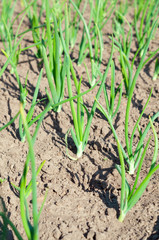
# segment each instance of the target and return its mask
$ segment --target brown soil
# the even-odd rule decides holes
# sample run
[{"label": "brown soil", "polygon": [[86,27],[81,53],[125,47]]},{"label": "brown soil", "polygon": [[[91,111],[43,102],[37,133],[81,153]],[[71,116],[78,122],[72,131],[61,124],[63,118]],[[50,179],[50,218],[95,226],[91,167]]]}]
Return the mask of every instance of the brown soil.
[{"label": "brown soil", "polygon": [[[119,223],[118,218],[120,209],[121,178],[114,165],[119,162],[118,154],[115,140],[108,124],[103,115],[97,111],[92,122],[89,139],[87,146],[82,157],[77,161],[70,160],[66,154],[65,142],[64,138],[67,131],[72,125],[72,118],[69,103],[65,103],[62,108],[62,111],[58,114],[51,111],[47,114],[42,124],[35,145],[36,163],[37,167],[44,160],[46,160],[43,168],[38,177],[38,203],[40,207],[43,200],[45,192],[48,188],[48,194],[46,202],[40,218],[39,227],[39,239],[44,240],[62,239],[65,240],[79,240],[90,239],[103,240],[107,239],[112,240],[137,240],[142,239],[146,240],[159,239],[159,191],[158,185],[159,179],[158,172],[154,174],[145,192],[139,201],[127,215],[123,223]],[[0,200],[5,206],[9,218],[16,226],[22,235],[24,239],[26,239],[20,215],[20,207],[19,194],[11,187],[11,181],[18,186],[21,177],[28,150],[28,146],[26,142],[22,143],[19,139],[18,130],[18,119],[13,124],[6,129],[0,132],[0,177],[8,179],[0,185]],[[137,80],[132,102],[129,129],[130,133],[148,97],[151,87],[153,87],[153,94],[141,122],[141,129],[144,129],[148,121],[148,116],[152,115],[158,111],[159,94],[159,81],[152,82],[154,66],[154,61],[150,61],[141,72]],[[10,74],[10,66],[8,66],[0,80],[0,122],[1,126],[13,118],[19,109],[19,91],[17,82],[15,76]],[[27,107],[29,108],[33,93],[39,73],[38,62],[34,53],[35,49],[30,49],[21,54],[18,66],[18,71],[21,80],[24,84],[27,71],[29,70],[27,90],[28,88]],[[122,103],[117,115],[114,120],[114,125],[120,140],[125,147],[124,127],[126,100],[123,93]],[[105,70],[110,54],[111,42],[107,36],[112,32],[110,20],[104,30],[104,55],[101,69]],[[149,164],[152,157],[154,142],[152,139],[141,174],[141,180],[149,169]],[[83,63],[80,67],[74,64],[76,70],[79,78],[83,75],[83,80],[82,91],[88,90],[87,77]],[[118,60],[118,54],[114,53],[114,58],[116,66],[116,77],[117,87],[120,82],[121,76],[120,66]],[[84,97],[84,101],[90,109],[99,85],[91,93]],[[48,86],[46,75],[43,74],[40,89],[41,96],[45,96],[45,86]],[[22,45],[27,46],[31,44],[32,40],[32,36],[29,32],[24,38]],[[151,41],[150,50],[158,49],[158,35],[155,39]],[[12,230],[8,227],[8,239],[16,239]],[[78,45],[77,43],[72,54],[74,58],[78,58]],[[36,106],[36,116],[44,107],[40,104]],[[2,67],[5,61],[5,57],[1,54],[0,66]],[[69,154],[73,155],[75,151],[75,147],[71,145]],[[154,123],[157,133],[159,134],[158,119]],[[100,98],[100,102],[104,105],[104,96],[103,92]],[[108,89],[110,87],[110,72],[107,78]],[[26,29],[28,25],[27,19],[22,28]],[[0,220],[0,235],[3,228],[2,222]],[[35,127],[31,127],[30,129],[31,133]],[[134,43],[133,53],[136,49]],[[64,96],[67,97],[67,90]],[[88,57],[87,61],[90,66]],[[70,138],[69,143],[72,144]],[[80,34],[78,41],[80,41]],[[2,49],[2,42],[0,46]]]}]

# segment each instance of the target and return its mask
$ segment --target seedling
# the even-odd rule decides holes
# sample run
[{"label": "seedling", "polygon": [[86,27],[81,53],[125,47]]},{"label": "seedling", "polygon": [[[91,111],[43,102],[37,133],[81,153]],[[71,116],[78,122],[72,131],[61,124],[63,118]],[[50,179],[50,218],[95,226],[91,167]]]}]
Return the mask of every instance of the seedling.
[{"label": "seedling", "polygon": [[[129,167],[129,172],[130,174],[134,174],[134,172],[139,163],[141,158],[141,154],[144,140],[150,127],[150,124],[148,124],[143,133],[140,130],[139,123],[150,99],[152,92],[152,90],[147,101],[134,127],[129,141],[129,123],[130,107],[133,94],[138,75],[139,75],[141,69],[144,64],[144,58],[147,51],[152,34],[155,27],[157,23],[157,21],[153,24],[152,29],[150,35],[146,43],[146,45],[144,49],[143,55],[141,59],[140,63],[132,81],[131,82],[129,95],[128,97],[126,110],[125,117],[125,140],[127,152],[127,155],[122,145],[121,147],[124,158],[127,163]],[[113,126],[112,120],[109,115],[108,113],[98,102],[99,108],[103,114],[104,114],[107,119],[109,123],[113,133],[116,140],[117,141],[119,141],[118,137],[115,130]],[[137,145],[136,149],[133,154],[133,141],[135,132],[138,127],[139,133],[139,141]],[[154,115],[154,118],[152,118],[152,121],[157,117],[159,113],[158,113]]]},{"label": "seedling", "polygon": [[[47,33],[47,37],[49,53],[49,61],[48,59],[44,40],[42,40],[42,53],[46,72],[50,90],[51,92],[51,96],[50,96],[48,91],[46,89],[46,91],[49,101],[51,100],[53,103],[57,103],[61,101],[63,99],[64,93],[65,82],[66,68],[66,58],[64,55],[64,60],[62,64],[62,53],[61,48],[60,37],[58,31],[58,27],[56,18],[53,14],[52,16],[54,21],[54,36],[52,41],[52,37],[51,32],[52,31],[50,19],[50,17],[49,2],[46,0],[46,19]],[[61,109],[61,105],[60,104],[57,109],[53,109],[59,113]]]},{"label": "seedling", "polygon": [[[37,199],[37,186],[36,177],[38,173],[42,167],[42,164],[36,173],[36,167],[34,150],[33,147],[36,137],[32,138],[29,132],[29,130],[24,112],[22,102],[20,105],[20,113],[23,120],[24,127],[29,147],[29,151],[25,165],[23,173],[21,180],[20,189],[20,202],[21,216],[24,228],[28,239],[33,239],[38,240],[38,225],[40,214],[42,209],[38,212]],[[32,188],[32,202],[33,208],[32,212],[33,220],[33,227],[30,221],[28,204],[27,203],[27,198],[29,194],[30,189],[29,188],[31,184]],[[31,162],[31,168],[32,178],[30,185],[27,186],[29,187],[26,187],[27,173],[29,162]],[[46,199],[46,196],[42,205],[42,208]],[[37,127],[35,128],[38,128],[38,124]]]},{"label": "seedling", "polygon": [[5,28],[4,24],[8,26],[8,29],[10,29],[11,33],[10,32],[11,36],[13,36],[12,21],[12,19],[16,4],[17,0],[14,1],[14,2],[11,0],[2,0],[1,3],[1,7],[0,24],[0,36],[2,41],[4,45],[4,49],[5,48],[7,52],[8,50],[9,45],[8,47],[9,40],[8,37],[8,32],[6,30],[6,26]]},{"label": "seedling", "polygon": [[[140,50],[140,56],[141,58],[144,50],[144,46],[146,42],[146,40],[149,36],[151,31],[151,27],[154,23],[155,22],[159,12],[159,2],[155,0],[149,0],[145,1],[141,0],[142,1],[136,0],[134,1],[135,5],[135,14],[134,23],[136,35],[138,43]],[[156,28],[157,30],[157,26],[156,24]],[[139,29],[138,27],[139,24]]]},{"label": "seedling", "polygon": [[0,178],[0,183],[2,183],[7,179],[4,179]]},{"label": "seedling", "polygon": [[[69,26],[69,40],[71,49],[73,49],[74,46],[76,42],[79,30],[80,22],[80,18],[77,11],[75,11],[75,15],[72,11],[70,1],[69,3],[68,9],[69,23],[70,23]],[[75,3],[78,9],[80,8],[82,0],[76,0]],[[86,0],[84,4],[83,8],[81,12],[82,16],[84,14],[87,4],[87,0]]]},{"label": "seedling", "polygon": [[[149,60],[154,56],[154,53],[150,55],[150,57],[146,60],[144,60],[147,52],[148,51],[148,47],[152,38],[153,34],[153,32],[158,22],[158,20],[156,20],[153,24],[151,30],[151,31],[145,45],[144,45],[142,57],[139,64],[137,69],[134,76],[133,72],[133,69],[135,60],[138,54],[141,49],[139,47],[135,54],[131,63],[130,62],[129,55],[131,46],[132,38],[132,29],[128,22],[128,24],[130,28],[129,32],[127,36],[127,41],[123,40],[123,44],[119,39],[119,43],[117,40],[114,40],[116,49],[118,50],[120,54],[120,58],[119,59],[121,67],[123,78],[125,84],[126,94],[126,95],[129,99],[130,92],[135,88],[132,88],[133,81],[135,83],[140,72],[143,67],[147,62]],[[123,39],[125,39],[124,34],[124,29],[123,32],[123,36],[122,34]],[[128,38],[130,34],[130,41],[129,43]]]},{"label": "seedling", "polygon": [[[110,118],[113,119],[117,113],[119,109],[121,103],[122,93],[123,86],[123,82],[121,82],[121,83],[117,89],[116,91],[115,88],[115,67],[114,62],[112,59],[111,66],[111,84],[110,99],[108,98],[108,94],[106,84],[105,84],[103,88],[105,100],[106,106],[107,111]],[[119,96],[117,105],[115,111],[114,108],[114,101],[118,92],[119,92]]]},{"label": "seedling", "polygon": [[137,188],[137,186],[142,166],[151,138],[152,137],[149,138],[145,147],[142,152],[140,160],[137,171],[133,187],[131,189],[126,179],[125,172],[125,165],[122,151],[120,145],[119,141],[117,141],[119,156],[121,167],[120,169],[120,166],[116,166],[120,174],[122,179],[121,190],[120,212],[119,220],[121,223],[124,219],[128,211],[130,211],[132,207],[136,204],[142,195],[146,188],[152,176],[159,168],[159,164],[157,165],[156,166],[156,162],[158,154],[158,139],[157,134],[153,125],[151,118],[149,118],[155,141],[154,153],[152,159],[149,171],[144,179],[140,184]]},{"label": "seedling", "polygon": [[[6,21],[6,20],[2,14],[2,16],[1,23],[3,27],[1,30],[3,29],[5,30],[1,31],[0,32],[3,36],[2,35],[2,40],[4,47],[4,49],[1,49],[1,50],[6,57],[9,58],[13,51],[13,49],[16,49],[14,53],[14,54],[11,59],[11,69],[10,71],[12,74],[15,73],[15,68],[16,68],[19,61],[19,56],[21,52],[20,39],[18,42],[18,47],[17,44],[17,40],[20,28],[23,22],[28,10],[33,3],[32,1],[28,6],[28,7],[24,9],[21,13],[16,16],[12,22],[8,25]],[[13,25],[16,19],[23,13],[25,13],[24,14],[17,29],[15,36],[13,34]],[[14,37],[14,41],[12,41],[13,39]],[[21,40],[23,39],[22,37]],[[15,2],[16,4],[16,1]],[[16,45],[16,48],[15,47]]]},{"label": "seedling", "polygon": [[[42,76],[43,71],[42,69],[39,75],[38,79],[34,93],[32,103],[30,108],[27,114],[26,120],[29,127],[32,125],[32,118],[36,104],[37,104],[37,99],[40,83]],[[15,119],[19,117],[19,134],[22,142],[26,141],[25,140],[25,130],[23,128],[22,118],[20,114],[20,111],[18,111],[18,112],[13,119],[6,124],[2,127],[0,128],[0,132],[1,131],[7,127],[15,121]],[[20,101],[23,107],[24,110],[26,105],[27,89],[27,81],[28,75],[26,78],[25,82],[25,86],[23,87],[19,79],[19,76],[17,75],[19,81],[20,93]],[[16,72],[17,74],[17,71]]]},{"label": "seedling", "polygon": [[157,58],[155,64],[155,68],[153,78],[154,82],[159,76],[159,58]]},{"label": "seedling", "polygon": [[[75,133],[71,127],[71,134],[74,142],[77,148],[77,159],[82,156],[82,154],[86,146],[88,140],[91,123],[96,109],[97,104],[95,100],[94,103],[92,107],[91,112],[89,113],[86,107],[83,103],[82,97],[78,97],[77,100],[77,115],[76,113],[73,101],[70,101],[71,110],[73,119]],[[66,72],[67,70],[67,81],[69,98],[73,97],[72,96],[72,88],[70,74],[70,68],[72,74],[75,85],[77,92],[78,95],[80,95],[80,90],[82,78],[80,80],[78,84],[78,82],[71,63],[71,60],[68,54],[68,44],[69,40],[68,31],[66,31],[65,35],[66,39],[65,42],[62,33],[61,26],[60,29],[61,38],[64,50],[66,55],[67,67]],[[106,79],[109,67],[111,63],[113,52],[113,43],[112,45],[112,49],[110,58],[106,69],[104,74],[102,75],[101,79],[101,83],[96,96],[96,99],[99,99],[102,90]],[[84,110],[86,111],[87,115],[87,121],[85,129],[84,128]],[[66,17],[65,19],[66,23],[66,27],[68,23],[67,8],[66,10]],[[66,147],[67,145],[67,138],[68,134],[66,134]]]},{"label": "seedling", "polygon": [[[27,13],[30,23],[31,29],[28,30],[33,32],[32,33],[33,40],[35,44],[37,49],[37,53],[35,53],[36,57],[38,58],[42,58],[42,51],[39,45],[40,45],[41,39],[41,35],[42,35],[43,40],[45,37],[45,24],[42,24],[41,26],[41,19],[43,12],[45,8],[45,1],[42,1],[41,6],[39,13],[39,16],[38,13],[37,4],[37,0],[34,0],[33,4],[33,8],[29,7],[30,3],[29,5],[28,2],[29,1],[23,0],[23,3],[27,9],[28,6],[29,8]],[[42,29],[42,33],[41,33],[41,29]]]},{"label": "seedling", "polygon": [[122,33],[124,25],[124,18],[128,11],[128,0],[123,0],[121,1],[120,1],[118,9],[116,9],[115,14],[115,18],[113,20],[113,28],[115,36],[116,39],[117,37],[117,40]]},{"label": "seedling", "polygon": [[[90,34],[90,28],[92,19],[93,9],[93,5],[91,6],[91,10],[89,22],[88,27],[85,20],[83,16],[75,4],[72,0],[70,0],[71,3],[77,12],[81,19],[83,23],[84,27],[81,43],[79,47],[79,57],[78,64],[80,65],[88,54],[86,47],[86,41],[88,41],[88,45],[90,58],[91,64],[91,76],[92,74],[91,78],[88,73],[88,69],[86,68],[90,85],[92,86],[95,84],[98,74],[100,66],[102,59],[103,44],[102,39],[102,35],[101,31],[97,25],[95,25],[95,34],[97,35],[92,38],[96,38],[95,43],[96,44],[95,49],[95,54],[93,53],[92,42]],[[97,40],[98,37],[98,42]]]},{"label": "seedling", "polygon": [[[132,28],[128,21],[127,20],[121,13],[116,11],[120,17],[121,21],[122,19],[122,23],[118,28],[117,27],[118,31],[117,33],[115,29],[114,34],[115,38],[114,40],[115,46],[119,52],[120,53],[119,60],[121,67],[122,74],[124,83],[125,84],[126,94],[128,97],[130,91],[132,75],[133,65],[134,61],[133,60],[131,67],[129,61],[131,60],[129,60],[132,41]],[[124,23],[126,22],[129,28],[127,35],[126,35],[124,27]],[[110,38],[111,40],[111,37]]]},{"label": "seedling", "polygon": [[[41,116],[36,126],[36,128],[32,137],[30,135],[22,103],[20,105],[20,111],[19,111],[23,120],[23,124],[29,146],[29,150],[25,164],[24,169],[21,180],[20,187],[18,187],[13,184],[12,185],[19,191],[20,195],[20,203],[21,217],[25,232],[26,232],[27,237],[29,240],[33,239],[38,240],[38,224],[41,212],[44,206],[44,204],[46,200],[47,192],[46,193],[43,202],[38,212],[37,203],[37,183],[36,178],[39,173],[44,165],[45,161],[42,162],[39,167],[37,171],[36,170],[35,157],[33,148],[39,128],[48,108],[50,108],[50,105],[47,106],[45,111]],[[23,240],[19,232],[15,226],[9,219],[6,215],[5,212],[0,212],[0,215],[5,223],[5,224],[10,225],[10,226],[14,232],[18,240]],[[32,212],[33,224],[31,223],[29,215],[29,209],[27,201],[28,196],[32,193],[32,203],[33,207]],[[31,172],[32,178],[28,185],[27,184],[27,175],[29,168],[29,164],[31,161]]]}]

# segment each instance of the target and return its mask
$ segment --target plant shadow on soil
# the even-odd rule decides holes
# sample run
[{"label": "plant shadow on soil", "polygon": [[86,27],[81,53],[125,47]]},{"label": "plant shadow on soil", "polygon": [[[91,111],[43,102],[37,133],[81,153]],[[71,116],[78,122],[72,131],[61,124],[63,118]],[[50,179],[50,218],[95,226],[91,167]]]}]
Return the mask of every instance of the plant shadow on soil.
[{"label": "plant shadow on soil", "polygon": [[106,207],[105,214],[106,215],[108,215],[109,209],[114,209],[116,217],[119,217],[119,206],[117,196],[121,189],[118,188],[116,191],[116,188],[111,183],[114,176],[113,172],[114,168],[113,166],[108,168],[102,168],[99,164],[98,169],[94,174],[93,174],[91,178],[90,177],[85,171],[85,170],[81,165],[81,169],[83,173],[83,179],[86,179],[87,177],[88,182],[88,186],[85,185],[85,184],[78,175],[78,173],[74,173],[73,171],[70,171],[70,169],[66,168],[66,171],[70,174],[71,180],[74,183],[78,184],[78,187],[81,187],[84,192],[91,192],[94,194],[96,194],[97,193],[99,197],[102,201]]},{"label": "plant shadow on soil", "polygon": [[115,189],[110,182],[106,180],[109,179],[109,175],[111,175],[114,168],[113,167],[109,168],[103,168],[103,169],[99,166],[97,171],[92,175],[92,179],[90,181],[90,191],[92,191],[98,194],[100,198],[106,206],[107,208],[105,213],[107,216],[107,213],[108,209],[112,208],[116,211],[116,215],[118,218],[119,214],[119,206],[116,194],[114,194]]},{"label": "plant shadow on soil", "polygon": [[[0,220],[0,239],[3,240],[14,240],[13,234],[11,230],[8,227],[8,225],[6,221],[4,221],[6,220],[2,218],[2,220]],[[7,211],[4,201],[2,197],[0,197],[0,212],[2,212],[9,220],[10,214],[10,212],[7,212]]]},{"label": "plant shadow on soil", "polygon": [[159,238],[159,215],[154,226],[152,233],[147,239],[148,240],[158,240]]}]

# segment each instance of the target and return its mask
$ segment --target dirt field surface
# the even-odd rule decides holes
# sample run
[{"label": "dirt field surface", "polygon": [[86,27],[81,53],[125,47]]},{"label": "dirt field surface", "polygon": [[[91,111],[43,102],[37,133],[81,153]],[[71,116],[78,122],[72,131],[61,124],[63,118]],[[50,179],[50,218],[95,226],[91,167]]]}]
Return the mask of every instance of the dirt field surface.
[{"label": "dirt field surface", "polygon": [[[103,115],[97,109],[92,123],[88,143],[82,157],[76,161],[70,160],[66,154],[65,139],[65,134],[72,125],[72,117],[69,103],[65,103],[62,107],[61,113],[57,113],[50,111],[45,117],[40,128],[34,149],[36,158],[36,165],[39,166],[42,161],[46,161],[38,177],[38,205],[41,206],[46,191],[48,188],[48,195],[40,218],[39,227],[39,239],[44,240],[52,240],[56,239],[71,240],[155,240],[159,239],[159,176],[158,171],[154,174],[145,192],[139,201],[126,216],[123,224],[118,221],[120,210],[121,178],[118,172],[115,168],[115,163],[119,164],[119,160],[116,142],[108,123]],[[24,239],[27,239],[23,229],[20,213],[20,204],[19,193],[12,187],[11,183],[19,185],[25,162],[28,149],[28,145],[26,141],[23,144],[20,140],[18,132],[18,118],[13,124],[6,129],[0,132],[0,178],[8,179],[0,185],[0,207],[2,211],[4,206],[9,218],[16,226]],[[149,120],[148,117],[159,111],[159,80],[152,81],[155,61],[151,60],[144,68],[141,72],[137,80],[132,100],[131,110],[129,124],[129,129],[130,133],[148,98],[151,88],[153,88],[153,93],[145,113],[142,118],[140,126],[144,129]],[[19,110],[19,91],[17,81],[14,75],[10,74],[10,64],[0,79],[0,127],[12,119]],[[37,60],[34,53],[37,50],[33,48],[23,52],[20,56],[20,60],[17,69],[23,84],[29,69],[27,88],[28,92],[26,110],[30,106],[37,79],[39,74],[39,64],[40,60]],[[124,90],[122,101],[119,111],[114,120],[114,126],[121,142],[125,145],[124,125],[125,119],[125,110],[127,101]],[[109,59],[111,48],[111,41],[108,36],[112,33],[112,17],[104,28],[103,33],[104,46],[103,57],[101,68],[103,73],[107,65]],[[143,179],[149,169],[154,149],[154,143],[152,131],[150,130],[148,135],[152,135],[152,139],[148,150],[141,173],[141,179]],[[74,65],[79,79],[83,75],[82,92],[88,89],[88,81],[86,71],[84,65],[78,66],[74,61]],[[116,72],[116,87],[119,85],[122,77],[117,50],[113,56],[115,62]],[[98,84],[90,93],[83,97],[85,105],[90,109],[99,86]],[[39,98],[45,96],[45,87],[48,88],[48,84],[45,72],[44,72],[40,87]],[[159,45],[159,32],[151,42],[149,48],[151,51],[157,49]],[[73,50],[72,57],[78,59],[78,44],[80,40],[83,27],[81,23],[81,32],[78,36],[77,42]],[[27,33],[22,42],[22,46],[28,46],[32,44],[32,37],[31,33]],[[75,157],[76,150],[70,136],[69,139],[69,154]],[[35,116],[45,108],[41,103],[36,106]],[[16,239],[12,231],[8,226],[8,235],[7,240]],[[2,67],[6,60],[2,53],[0,53],[0,67]],[[154,125],[159,137],[159,120],[155,119]],[[106,83],[110,93],[110,84],[111,76],[109,71]],[[23,24],[22,31],[28,28],[29,21],[26,18]],[[105,102],[103,92],[102,93],[99,101],[105,108]],[[134,41],[131,51],[132,57],[136,50],[136,46]],[[128,14],[128,20],[131,22],[132,9],[130,8]],[[0,219],[0,236],[4,227]],[[86,63],[90,70],[90,61],[88,56]],[[127,176],[130,183],[134,177]],[[31,133],[34,131],[34,125],[30,129]],[[16,10],[16,15],[20,10],[20,6]],[[68,97],[66,89],[64,98]],[[2,42],[0,42],[0,48],[3,48]],[[138,62],[136,62],[134,67],[138,67]],[[85,18],[89,18],[88,12]]]}]

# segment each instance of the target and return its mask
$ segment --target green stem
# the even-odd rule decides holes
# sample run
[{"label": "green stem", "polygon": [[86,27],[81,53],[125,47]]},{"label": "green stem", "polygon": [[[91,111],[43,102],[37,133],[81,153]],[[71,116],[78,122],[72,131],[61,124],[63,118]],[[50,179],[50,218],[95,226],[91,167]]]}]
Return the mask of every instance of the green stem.
[{"label": "green stem", "polygon": [[118,217],[119,222],[123,222],[124,219],[126,215],[126,212],[124,210],[120,210],[120,214],[119,219]]},{"label": "green stem", "polygon": [[136,82],[140,72],[141,71],[145,56],[151,39],[153,31],[158,21],[156,20],[152,27],[150,35],[146,43],[144,50],[144,52],[139,65],[132,82],[129,95],[127,104],[125,120],[125,139],[127,150],[129,157],[131,154],[130,147],[129,147],[128,126],[129,121],[130,107],[133,94]]}]

